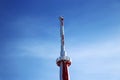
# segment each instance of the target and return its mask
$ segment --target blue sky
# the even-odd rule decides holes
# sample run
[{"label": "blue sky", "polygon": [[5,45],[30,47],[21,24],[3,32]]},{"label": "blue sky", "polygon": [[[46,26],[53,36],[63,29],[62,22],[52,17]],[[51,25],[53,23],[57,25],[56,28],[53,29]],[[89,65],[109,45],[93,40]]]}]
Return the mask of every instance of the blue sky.
[{"label": "blue sky", "polygon": [[56,66],[56,58],[59,57],[60,51],[60,43],[59,26],[59,22],[58,17],[62,15],[65,19],[65,40],[66,50],[68,54],[72,60],[72,64],[70,67],[70,74],[71,80],[120,80],[120,23],[120,0],[1,0],[0,3],[0,80],[48,80],[50,79],[59,80],[59,67]]}]

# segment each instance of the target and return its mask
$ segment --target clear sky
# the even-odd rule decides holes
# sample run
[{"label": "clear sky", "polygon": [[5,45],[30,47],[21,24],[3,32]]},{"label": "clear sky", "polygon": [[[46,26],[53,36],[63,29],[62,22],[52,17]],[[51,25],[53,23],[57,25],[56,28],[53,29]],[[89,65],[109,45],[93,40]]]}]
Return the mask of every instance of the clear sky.
[{"label": "clear sky", "polygon": [[55,80],[59,80],[59,67],[56,66],[56,59],[60,54],[60,43],[59,26],[59,22],[58,17],[62,15],[65,19],[65,42],[67,54],[71,57],[72,61],[72,65],[70,67],[70,74],[71,80],[120,80],[120,0],[0,0],[0,80],[48,80],[52,79]]}]

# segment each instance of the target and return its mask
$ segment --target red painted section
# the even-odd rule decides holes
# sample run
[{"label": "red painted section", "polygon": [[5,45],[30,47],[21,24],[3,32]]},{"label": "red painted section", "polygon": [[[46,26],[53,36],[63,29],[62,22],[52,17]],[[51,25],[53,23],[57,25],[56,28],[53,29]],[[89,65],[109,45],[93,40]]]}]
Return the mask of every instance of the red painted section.
[{"label": "red painted section", "polygon": [[67,60],[61,60],[57,62],[57,65],[60,66],[61,62],[63,64],[62,69],[62,80],[69,80],[69,77],[68,68],[71,64],[71,61]]},{"label": "red painted section", "polygon": [[62,77],[63,79],[61,80],[69,80],[69,76],[68,69],[68,63],[67,65],[66,61],[62,61],[63,65],[62,71],[63,69],[62,73],[63,71]]},{"label": "red painted section", "polygon": [[71,65],[71,61],[67,60],[61,60],[57,62],[57,65],[60,66],[60,63],[64,61],[69,67]]}]

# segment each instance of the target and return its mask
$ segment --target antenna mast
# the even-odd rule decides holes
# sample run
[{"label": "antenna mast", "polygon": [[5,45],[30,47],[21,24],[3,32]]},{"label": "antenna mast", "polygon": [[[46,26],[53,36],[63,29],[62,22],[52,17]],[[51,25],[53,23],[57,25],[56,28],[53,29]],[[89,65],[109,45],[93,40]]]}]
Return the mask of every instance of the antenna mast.
[{"label": "antenna mast", "polygon": [[60,56],[61,57],[57,58],[56,63],[60,68],[60,80],[70,80],[68,68],[71,64],[70,58],[67,56],[65,49],[65,45],[64,38],[65,40],[64,35],[64,19],[61,15],[59,18],[60,22],[60,30],[61,44],[61,49]]}]

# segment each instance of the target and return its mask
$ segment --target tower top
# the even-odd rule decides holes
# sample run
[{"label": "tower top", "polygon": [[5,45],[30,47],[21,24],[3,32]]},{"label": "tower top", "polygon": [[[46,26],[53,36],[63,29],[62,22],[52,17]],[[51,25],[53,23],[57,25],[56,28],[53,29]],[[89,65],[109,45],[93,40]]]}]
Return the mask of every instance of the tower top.
[{"label": "tower top", "polygon": [[[59,17],[60,22],[60,26],[64,27],[62,26],[64,26],[64,17],[62,16]],[[64,28],[63,27],[63,32],[64,32]]]},{"label": "tower top", "polygon": [[65,19],[63,18],[65,17],[61,16],[58,18],[62,21]]}]

